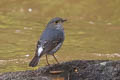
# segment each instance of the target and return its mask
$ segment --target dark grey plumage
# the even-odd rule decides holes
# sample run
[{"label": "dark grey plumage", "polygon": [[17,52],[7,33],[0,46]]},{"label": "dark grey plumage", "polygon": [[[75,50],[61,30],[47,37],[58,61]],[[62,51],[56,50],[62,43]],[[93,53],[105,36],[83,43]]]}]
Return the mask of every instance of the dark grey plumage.
[{"label": "dark grey plumage", "polygon": [[48,23],[45,30],[43,32],[39,40],[38,41],[36,50],[35,55],[29,65],[29,66],[34,67],[38,64],[39,60],[42,55],[46,55],[47,64],[49,65],[47,57],[47,55],[52,55],[55,59],[57,62],[58,62],[55,56],[54,57],[54,53],[58,51],[62,45],[64,40],[64,35],[63,22],[67,20],[65,20],[61,18],[57,17],[55,18],[54,18],[48,22]]}]

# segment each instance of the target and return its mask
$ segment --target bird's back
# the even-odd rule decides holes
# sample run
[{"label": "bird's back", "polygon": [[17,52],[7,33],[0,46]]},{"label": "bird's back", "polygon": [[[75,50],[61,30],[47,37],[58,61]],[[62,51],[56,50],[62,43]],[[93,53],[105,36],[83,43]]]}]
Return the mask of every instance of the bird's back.
[{"label": "bird's back", "polygon": [[[46,28],[43,32],[41,36],[39,41],[38,42],[37,46],[43,46],[44,48],[43,53],[40,55],[44,55],[42,54],[47,53],[51,52],[60,42],[62,44],[64,40],[64,31],[62,30],[58,30],[54,28]],[[55,49],[57,50],[53,52],[53,53],[57,51],[59,49]],[[61,45],[60,46],[61,48]]]},{"label": "bird's back", "polygon": [[41,40],[45,41],[43,40],[52,41],[60,39],[63,41],[64,39],[64,31],[63,30],[59,30],[52,28],[46,28],[42,35],[41,34],[40,40]]}]

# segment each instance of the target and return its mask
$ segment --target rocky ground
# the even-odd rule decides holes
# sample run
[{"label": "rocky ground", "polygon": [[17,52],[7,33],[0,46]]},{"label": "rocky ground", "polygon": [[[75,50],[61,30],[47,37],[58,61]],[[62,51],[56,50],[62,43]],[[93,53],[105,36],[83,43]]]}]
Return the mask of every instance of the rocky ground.
[{"label": "rocky ground", "polygon": [[31,70],[26,71],[12,72],[4,73],[1,75],[0,76],[0,80],[120,80],[120,61],[112,61],[100,60],[102,61],[98,60],[74,60],[76,61],[71,61],[58,64],[55,64],[48,66],[43,67],[33,71]]}]

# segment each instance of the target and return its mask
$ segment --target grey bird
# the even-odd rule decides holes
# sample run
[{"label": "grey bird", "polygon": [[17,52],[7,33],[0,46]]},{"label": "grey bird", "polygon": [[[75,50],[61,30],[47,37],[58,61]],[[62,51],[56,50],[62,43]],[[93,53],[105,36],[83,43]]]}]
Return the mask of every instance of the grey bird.
[{"label": "grey bird", "polygon": [[40,59],[44,54],[46,57],[47,65],[49,65],[48,58],[47,60],[47,55],[52,55],[55,59],[57,62],[58,63],[59,63],[57,59],[54,55],[54,53],[55,53],[59,50],[63,43],[65,37],[64,32],[63,23],[68,20],[64,19],[63,19],[59,17],[57,17],[52,19],[48,22],[48,23],[40,38],[37,43],[36,52],[35,50],[35,55],[32,60],[29,64],[30,67],[34,67],[38,65],[36,64],[38,64]]}]

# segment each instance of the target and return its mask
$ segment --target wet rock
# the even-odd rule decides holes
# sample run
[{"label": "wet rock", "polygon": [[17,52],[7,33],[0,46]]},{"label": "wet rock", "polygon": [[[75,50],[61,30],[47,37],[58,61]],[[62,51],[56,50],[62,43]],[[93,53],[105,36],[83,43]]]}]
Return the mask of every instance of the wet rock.
[{"label": "wet rock", "polygon": [[55,64],[48,66],[43,67],[36,70],[21,71],[17,72],[11,72],[5,73],[1,75],[0,76],[0,80],[120,80],[120,61],[115,61],[99,60],[77,60],[73,61],[65,62],[59,64]]}]

